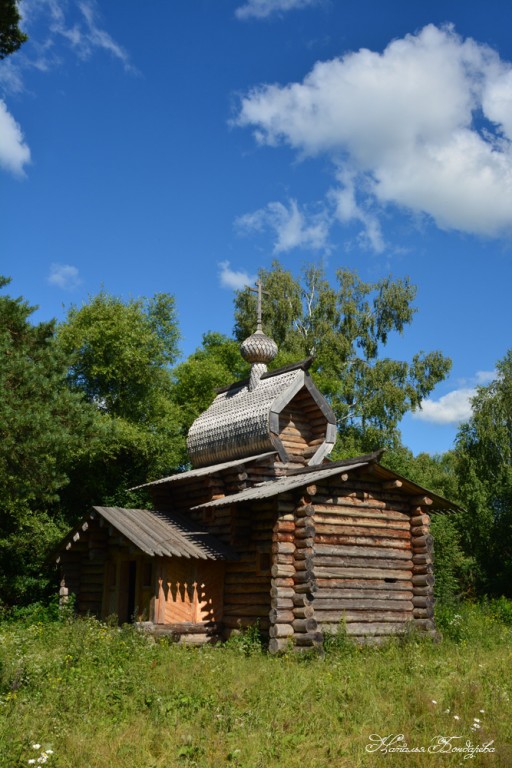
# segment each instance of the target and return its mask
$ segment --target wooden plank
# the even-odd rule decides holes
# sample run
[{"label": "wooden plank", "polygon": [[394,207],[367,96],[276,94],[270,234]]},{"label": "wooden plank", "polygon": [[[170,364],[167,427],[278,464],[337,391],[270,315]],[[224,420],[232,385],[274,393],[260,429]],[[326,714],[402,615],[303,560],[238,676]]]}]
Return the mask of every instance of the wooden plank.
[{"label": "wooden plank", "polygon": [[[389,591],[402,590],[413,591],[412,577],[393,580],[346,577],[328,578],[320,578],[317,573],[315,581],[316,591],[323,589],[341,589],[346,587],[351,589],[362,588],[370,588],[376,590],[391,590]],[[417,589],[415,586],[413,594],[417,594]]]},{"label": "wooden plank", "polygon": [[[314,564],[315,572],[318,567],[353,567],[368,568],[368,570],[378,569],[379,570],[389,569],[393,570],[398,568],[412,571],[413,567],[412,559],[406,560],[378,558],[366,558],[363,549],[360,557],[351,557],[314,556]],[[299,570],[299,563],[296,563],[296,570]],[[423,566],[416,566],[420,568]]]},{"label": "wooden plank", "polygon": [[[358,588],[354,587],[340,588],[318,588],[314,594],[313,601],[315,605],[317,600],[332,599],[367,599],[390,600],[395,601],[400,600],[413,601],[413,593],[412,588],[408,590],[403,589],[395,590],[391,590],[387,589],[388,585],[384,584],[379,588],[371,588],[367,586]],[[352,583],[357,584],[357,582]]]},{"label": "wooden plank", "polygon": [[[360,577],[366,580],[394,578],[404,580],[412,579],[412,569],[383,569],[359,567],[319,567],[314,568],[315,576],[319,578],[345,578],[349,577],[356,578]],[[426,578],[422,576],[413,578],[421,579]]]},{"label": "wooden plank", "polygon": [[401,538],[392,539],[388,538],[357,535],[343,535],[327,536],[316,534],[316,542],[321,543],[335,545],[353,545],[373,547],[379,546],[383,548],[402,548],[410,551],[410,543],[409,539]]},{"label": "wooden plank", "polygon": [[[315,544],[315,555],[350,556],[373,558],[383,558],[383,547],[374,548],[370,547],[355,547],[339,545],[333,545],[321,543]],[[402,559],[406,560],[410,559],[410,552],[405,549],[400,549],[386,548],[384,556],[388,559],[393,558]]]},{"label": "wooden plank", "polygon": [[337,611],[338,613],[344,611],[376,611],[381,610],[386,611],[411,612],[414,608],[412,600],[366,599],[359,598],[353,599],[334,598],[328,599],[318,598],[315,594],[314,606],[315,614],[324,620],[323,612],[330,611]]}]

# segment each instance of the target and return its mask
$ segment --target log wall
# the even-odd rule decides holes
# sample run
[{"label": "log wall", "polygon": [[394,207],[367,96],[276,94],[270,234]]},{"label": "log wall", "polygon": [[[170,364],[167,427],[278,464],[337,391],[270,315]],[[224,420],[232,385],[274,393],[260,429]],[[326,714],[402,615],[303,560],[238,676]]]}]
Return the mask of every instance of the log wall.
[{"label": "log wall", "polygon": [[358,479],[348,473],[335,481],[322,483],[314,497],[314,513],[315,535],[313,566],[316,587],[313,600],[315,617],[322,631],[335,632],[341,621],[345,625],[347,634],[354,637],[385,636],[402,632],[410,621],[414,619],[413,559],[410,504],[407,497],[392,489],[385,489],[382,482],[367,477]]},{"label": "log wall", "polygon": [[279,418],[279,437],[284,446],[289,457],[300,456],[307,458],[313,455],[321,444],[325,441],[327,425],[327,421],[324,415],[307,390],[303,388],[282,411]]}]

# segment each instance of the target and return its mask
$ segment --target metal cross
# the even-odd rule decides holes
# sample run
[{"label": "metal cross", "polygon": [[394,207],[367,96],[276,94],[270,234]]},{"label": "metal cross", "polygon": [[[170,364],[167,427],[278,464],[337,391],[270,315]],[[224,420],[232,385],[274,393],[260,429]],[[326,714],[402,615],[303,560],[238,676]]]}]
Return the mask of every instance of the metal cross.
[{"label": "metal cross", "polygon": [[262,294],[269,295],[269,291],[263,291],[262,286],[262,282],[259,278],[256,282],[256,288],[250,287],[249,286],[249,290],[258,294],[257,303],[257,331],[262,332]]}]

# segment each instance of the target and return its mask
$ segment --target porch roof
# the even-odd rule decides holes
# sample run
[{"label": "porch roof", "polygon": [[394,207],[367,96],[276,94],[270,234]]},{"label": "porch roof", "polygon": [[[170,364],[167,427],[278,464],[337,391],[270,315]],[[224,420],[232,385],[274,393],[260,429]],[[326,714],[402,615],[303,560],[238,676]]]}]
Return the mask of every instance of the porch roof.
[{"label": "porch roof", "polygon": [[93,510],[142,551],[151,556],[165,556],[217,560],[237,560],[237,554],[206,530],[189,520],[179,515],[171,515],[156,511],[115,507],[106,507],[94,506]]}]

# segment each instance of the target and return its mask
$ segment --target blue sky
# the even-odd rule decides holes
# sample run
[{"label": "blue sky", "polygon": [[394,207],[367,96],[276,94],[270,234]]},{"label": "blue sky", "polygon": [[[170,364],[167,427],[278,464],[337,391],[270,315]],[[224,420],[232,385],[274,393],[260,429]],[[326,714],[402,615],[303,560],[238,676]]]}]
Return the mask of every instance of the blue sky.
[{"label": "blue sky", "polygon": [[496,362],[510,347],[512,196],[512,10],[509,1],[412,3],[408,0],[169,0],[98,2],[91,0],[26,0],[21,6],[30,40],[18,53],[0,62],[0,272],[12,277],[11,291],[40,306],[36,319],[62,318],[71,302],[79,304],[102,287],[124,298],[166,291],[176,294],[185,355],[198,346],[205,330],[231,331],[233,291],[276,257],[294,272],[310,261],[323,262],[331,278],[339,265],[357,269],[364,280],[409,276],[418,287],[416,319],[401,337],[391,339],[386,353],[409,360],[416,351],[439,349],[454,360],[451,377],[436,388],[420,414],[403,421],[403,439],[415,452],[448,450],[476,385],[490,381]]}]

